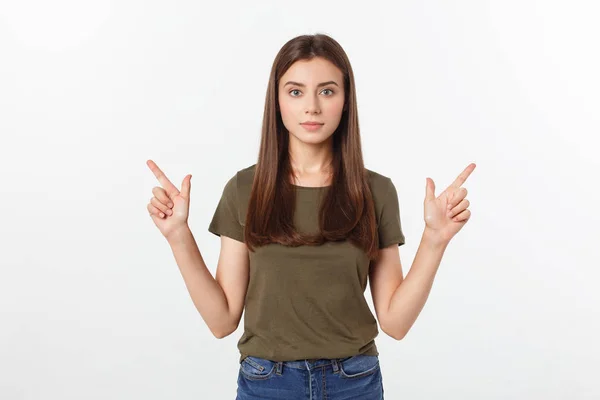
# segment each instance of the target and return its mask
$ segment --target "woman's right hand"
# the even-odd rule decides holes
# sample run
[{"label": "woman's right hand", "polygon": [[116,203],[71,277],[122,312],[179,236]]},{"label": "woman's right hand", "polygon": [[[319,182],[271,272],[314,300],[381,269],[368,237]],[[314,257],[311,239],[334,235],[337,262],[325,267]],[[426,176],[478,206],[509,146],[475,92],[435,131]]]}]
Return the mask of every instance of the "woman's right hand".
[{"label": "woman's right hand", "polygon": [[160,169],[152,160],[148,160],[147,164],[162,186],[154,187],[152,191],[154,195],[150,200],[147,208],[153,221],[165,238],[167,238],[179,229],[186,228],[189,214],[189,205],[191,182],[191,175],[186,175],[183,181],[180,191],[176,188]]}]

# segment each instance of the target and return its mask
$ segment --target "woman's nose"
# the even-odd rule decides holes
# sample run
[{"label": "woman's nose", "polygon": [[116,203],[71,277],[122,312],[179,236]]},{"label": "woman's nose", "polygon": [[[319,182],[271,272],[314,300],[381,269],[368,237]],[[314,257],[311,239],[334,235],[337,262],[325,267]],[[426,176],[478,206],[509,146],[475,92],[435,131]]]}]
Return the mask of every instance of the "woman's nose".
[{"label": "woman's nose", "polygon": [[306,107],[306,112],[311,114],[320,112],[320,109],[318,99],[314,98],[316,97],[312,97],[308,100],[308,103]]}]

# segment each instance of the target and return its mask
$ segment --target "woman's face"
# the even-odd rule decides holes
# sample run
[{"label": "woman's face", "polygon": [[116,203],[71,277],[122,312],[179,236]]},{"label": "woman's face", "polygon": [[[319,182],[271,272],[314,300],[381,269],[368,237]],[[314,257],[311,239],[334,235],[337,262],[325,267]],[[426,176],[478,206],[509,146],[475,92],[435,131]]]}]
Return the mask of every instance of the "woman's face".
[{"label": "woman's face", "polygon": [[[279,81],[278,92],[278,98],[282,121],[289,132],[299,140],[306,143],[318,144],[325,141],[334,133],[340,122],[344,107],[345,96],[344,92],[343,75],[340,69],[326,59],[320,57],[316,57],[310,60],[300,60],[294,63],[285,73]],[[318,122],[322,125],[312,126],[303,124],[312,121]]]}]

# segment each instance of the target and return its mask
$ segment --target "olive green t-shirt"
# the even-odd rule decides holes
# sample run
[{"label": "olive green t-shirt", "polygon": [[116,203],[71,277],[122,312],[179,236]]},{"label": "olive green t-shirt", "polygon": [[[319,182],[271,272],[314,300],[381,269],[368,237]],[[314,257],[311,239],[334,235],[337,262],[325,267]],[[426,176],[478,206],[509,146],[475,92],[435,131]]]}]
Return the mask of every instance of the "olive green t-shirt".
[{"label": "olive green t-shirt", "polygon": [[[365,252],[348,241],[327,242],[320,246],[304,246],[292,247],[274,243],[259,247],[249,254],[249,280],[244,309],[244,332],[239,340],[240,362],[248,355],[276,361],[348,357],[358,354],[379,355],[374,338],[378,335],[377,322],[364,296],[368,278],[369,260]],[[239,171],[226,183],[208,230],[218,236],[222,235],[244,242],[245,218],[256,164]],[[369,184],[373,195],[380,249],[397,242],[400,247],[405,240],[401,227],[397,191],[391,179],[367,169]],[[321,201],[328,187],[310,187],[296,186],[296,206],[293,223],[298,231],[311,234],[318,232],[318,212]]]}]

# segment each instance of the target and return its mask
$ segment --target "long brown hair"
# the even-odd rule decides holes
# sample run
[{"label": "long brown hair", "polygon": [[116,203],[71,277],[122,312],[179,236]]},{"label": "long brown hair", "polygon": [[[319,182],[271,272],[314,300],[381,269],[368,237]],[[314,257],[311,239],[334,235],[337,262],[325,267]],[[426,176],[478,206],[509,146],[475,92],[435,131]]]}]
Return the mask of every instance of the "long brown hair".
[{"label": "long brown hair", "polygon": [[[348,240],[356,246],[363,249],[370,259],[374,259],[378,252],[378,240],[374,205],[362,154],[353,71],[346,53],[337,41],[324,34],[298,36],[288,41],[277,54],[272,67],[266,94],[260,148],[247,210],[244,239],[251,252],[255,247],[275,242],[286,246],[319,245],[329,241]],[[338,127],[333,134],[333,170],[332,183],[323,199],[319,213],[319,233],[312,235],[301,234],[294,229],[293,216],[295,204],[295,189],[289,179],[292,170],[289,157],[289,134],[282,121],[278,101],[278,86],[280,79],[293,63],[299,60],[309,60],[315,57],[321,57],[328,60],[340,69],[344,75],[345,108]]]}]

